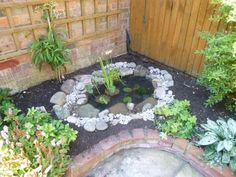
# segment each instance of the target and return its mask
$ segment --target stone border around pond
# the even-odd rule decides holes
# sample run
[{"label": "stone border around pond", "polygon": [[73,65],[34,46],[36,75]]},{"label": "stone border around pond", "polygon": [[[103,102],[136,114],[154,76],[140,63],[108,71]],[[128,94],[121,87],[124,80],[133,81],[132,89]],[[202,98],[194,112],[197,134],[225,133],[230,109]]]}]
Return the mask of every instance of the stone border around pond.
[{"label": "stone border around pond", "polygon": [[100,162],[104,161],[104,160],[120,150],[140,147],[143,148],[156,148],[160,150],[166,151],[175,155],[187,162],[197,170],[203,175],[209,177],[235,177],[229,167],[225,167],[223,170],[217,166],[211,167],[199,159],[199,156],[203,153],[202,149],[195,146],[187,140],[183,139],[175,139],[171,137],[167,137],[164,141],[157,130],[149,129],[139,129],[133,129],[132,131],[124,130],[117,135],[113,135],[101,141],[88,150],[87,150],[73,158],[73,161],[70,165],[65,176],[68,177],[83,177],[87,173]]},{"label": "stone border around pond", "polygon": [[[141,112],[136,113],[132,113],[132,111],[136,106],[132,103],[127,104],[123,109],[127,109],[131,112],[129,114],[113,113],[107,109],[100,111],[91,105],[87,104],[88,100],[88,95],[86,94],[85,85],[90,84],[95,80],[100,84],[104,84],[104,81],[101,70],[94,71],[89,75],[76,75],[73,79],[69,79],[64,82],[61,87],[61,91],[57,92],[51,97],[50,102],[54,104],[53,109],[59,119],[62,119],[79,127],[83,127],[86,131],[92,132],[96,130],[104,130],[108,128],[109,124],[113,125],[122,124],[126,125],[132,120],[139,119],[154,121],[155,117],[154,113],[154,109],[171,103],[174,99],[173,90],[172,92],[169,88],[175,85],[172,76],[165,70],[161,70],[157,68],[151,67],[147,68],[141,65],[137,65],[133,62],[129,63],[125,62],[117,62],[117,63],[106,65],[107,68],[119,69],[122,77],[129,76],[138,76],[145,77],[151,81],[153,85],[154,89],[153,98],[154,104],[149,103],[148,100],[143,100],[148,102],[141,108]],[[72,111],[77,106],[77,115]]]}]

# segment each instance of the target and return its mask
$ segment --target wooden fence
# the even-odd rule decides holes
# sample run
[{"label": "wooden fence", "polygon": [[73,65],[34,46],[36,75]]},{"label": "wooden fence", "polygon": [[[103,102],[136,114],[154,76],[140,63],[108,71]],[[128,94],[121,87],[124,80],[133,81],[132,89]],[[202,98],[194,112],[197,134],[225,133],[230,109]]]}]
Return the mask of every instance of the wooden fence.
[{"label": "wooden fence", "polygon": [[[118,17],[121,12],[119,9],[119,0],[57,0],[58,5],[56,10],[63,12],[58,20],[53,21],[57,27],[62,29],[66,32],[64,36],[68,43],[72,43],[87,38],[96,37],[100,35],[115,31],[119,29],[119,19]],[[0,2],[0,62],[9,58],[28,53],[28,48],[32,40],[43,34],[46,34],[47,25],[48,24],[41,20],[41,15],[36,9],[36,7],[51,0],[16,0],[13,2]]]},{"label": "wooden fence", "polygon": [[194,54],[196,50],[202,49],[206,46],[206,42],[200,39],[199,32],[202,31],[209,31],[214,32],[223,30],[227,27],[222,23],[217,23],[209,20],[209,18],[214,12],[215,7],[210,2],[210,0],[131,0],[131,33],[132,41],[131,45],[133,50],[145,55],[167,65],[171,66],[196,76],[201,71],[204,60],[203,56]]}]

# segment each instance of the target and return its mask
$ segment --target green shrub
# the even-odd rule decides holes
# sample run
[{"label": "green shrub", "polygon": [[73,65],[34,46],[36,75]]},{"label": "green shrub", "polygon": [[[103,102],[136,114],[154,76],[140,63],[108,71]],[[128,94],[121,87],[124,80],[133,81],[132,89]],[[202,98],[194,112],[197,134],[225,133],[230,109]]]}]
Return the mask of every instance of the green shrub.
[{"label": "green shrub", "polygon": [[211,2],[218,8],[211,19],[218,21],[222,21],[226,23],[228,27],[226,32],[219,32],[215,34],[201,33],[201,37],[207,41],[208,45],[205,49],[197,53],[203,54],[206,60],[204,68],[202,73],[200,74],[199,81],[200,84],[209,88],[211,95],[207,101],[207,105],[211,106],[225,99],[226,101],[226,108],[231,111],[236,111],[236,31],[235,33],[236,11],[235,0],[228,1],[224,0],[212,0]]},{"label": "green shrub", "polygon": [[227,122],[221,119],[220,119],[215,122],[210,120],[207,121],[207,124],[203,124],[201,125],[204,129],[205,130],[204,134],[201,135],[201,139],[198,143],[198,145],[203,146],[205,147],[204,155],[201,157],[212,164],[226,165],[230,165],[230,167],[235,173],[236,169],[236,121],[232,119],[228,119],[228,121]]},{"label": "green shrub", "polygon": [[199,78],[199,82],[200,84],[209,88],[211,95],[207,101],[207,105],[211,106],[225,99],[227,100],[227,108],[232,111],[236,109],[236,100],[235,102],[236,94],[236,56],[233,49],[233,46],[236,39],[236,32],[231,32],[229,33],[218,33],[214,35],[210,34],[202,33],[202,37],[208,41],[208,47],[201,51],[200,53],[204,55],[206,60],[204,68]]},{"label": "green shrub", "polygon": [[159,115],[164,117],[164,119],[160,121],[156,121],[156,124],[159,129],[160,127],[160,130],[168,135],[170,135],[181,138],[190,138],[194,128],[196,124],[196,117],[192,115],[189,111],[190,102],[186,100],[181,101],[179,100],[175,100],[173,104],[169,106],[165,106],[157,109],[155,110],[155,114]]},{"label": "green shrub", "polygon": [[48,113],[41,112],[33,108],[29,109],[27,115],[20,114],[20,110],[16,108],[13,102],[10,100],[1,103],[0,106],[1,110],[0,131],[0,176],[9,177],[38,176],[58,177],[63,176],[70,161],[69,155],[67,155],[70,142],[76,139],[77,132],[70,128],[68,124],[66,125],[62,123],[62,121],[52,119],[51,115]]}]

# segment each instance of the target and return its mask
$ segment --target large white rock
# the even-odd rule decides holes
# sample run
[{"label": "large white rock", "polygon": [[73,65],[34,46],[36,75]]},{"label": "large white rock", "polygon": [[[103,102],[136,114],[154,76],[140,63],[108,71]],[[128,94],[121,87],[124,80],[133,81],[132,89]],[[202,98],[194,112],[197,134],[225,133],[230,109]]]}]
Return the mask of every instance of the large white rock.
[{"label": "large white rock", "polygon": [[84,129],[89,132],[94,132],[96,128],[96,119],[94,118],[90,119],[84,124]]},{"label": "large white rock", "polygon": [[102,119],[98,119],[96,125],[96,129],[100,131],[106,130],[108,128],[108,124],[103,120]]}]

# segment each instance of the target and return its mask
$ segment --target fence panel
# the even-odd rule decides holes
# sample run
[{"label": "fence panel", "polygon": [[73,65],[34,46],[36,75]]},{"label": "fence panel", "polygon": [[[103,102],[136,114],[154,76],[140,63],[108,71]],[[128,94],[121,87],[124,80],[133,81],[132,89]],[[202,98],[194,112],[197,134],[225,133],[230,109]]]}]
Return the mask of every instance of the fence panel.
[{"label": "fence panel", "polygon": [[[121,12],[119,9],[119,0],[57,0],[58,5],[56,9],[62,12],[59,19],[52,22],[56,25],[57,29],[61,29],[64,33],[64,37],[67,43],[71,43],[88,38],[91,38],[108,33],[119,30],[119,16]],[[51,0],[19,0],[15,2],[0,2],[0,62],[7,59],[20,55],[25,54],[29,52],[28,48],[32,41],[39,36],[46,33],[48,24],[41,20],[41,15],[35,8]]]},{"label": "fence panel", "polygon": [[200,39],[199,32],[202,31],[208,31],[215,32],[227,28],[224,24],[211,21],[208,19],[214,12],[215,6],[211,5],[209,0],[131,0],[131,38],[132,40],[131,45],[133,50],[156,60],[160,62],[178,69],[193,75],[197,75],[201,71],[204,60],[203,56],[195,54],[196,50],[202,49],[206,46],[206,42]]}]

